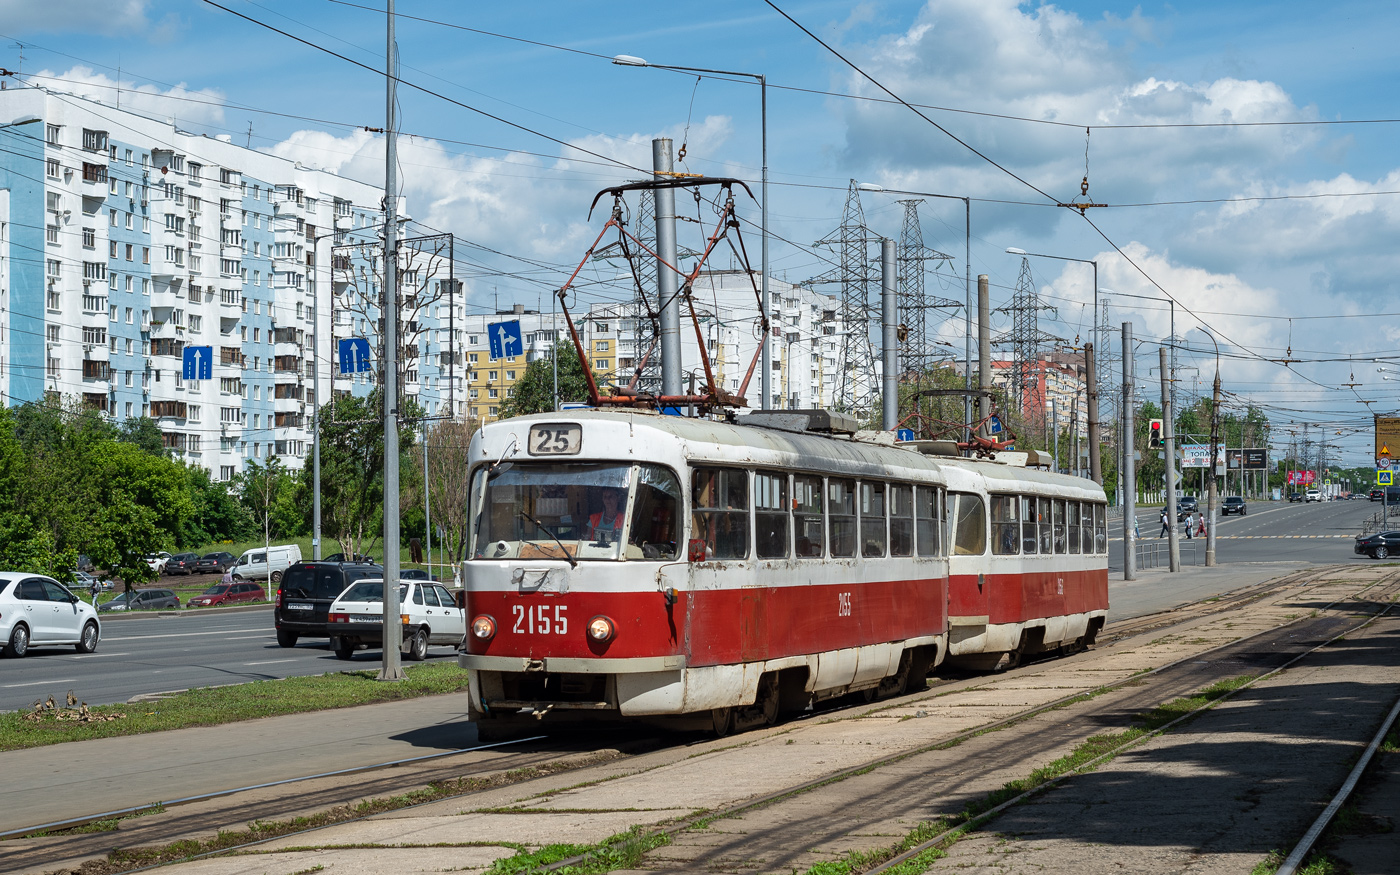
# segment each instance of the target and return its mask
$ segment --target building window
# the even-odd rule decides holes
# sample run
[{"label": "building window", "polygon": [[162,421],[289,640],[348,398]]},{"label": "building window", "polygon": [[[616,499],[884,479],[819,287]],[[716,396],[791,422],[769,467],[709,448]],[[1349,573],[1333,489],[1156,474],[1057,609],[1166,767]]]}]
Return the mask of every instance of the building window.
[{"label": "building window", "polygon": [[60,146],[60,134],[61,126],[53,124],[46,124],[46,141],[48,145],[56,146]]},{"label": "building window", "polygon": [[50,158],[46,160],[46,171],[48,177],[56,179],[60,177],[60,163],[58,159],[54,158]]},{"label": "building window", "polygon": [[84,150],[97,152],[106,152],[108,149],[108,136],[107,132],[94,130],[84,129],[83,134],[83,146]]}]

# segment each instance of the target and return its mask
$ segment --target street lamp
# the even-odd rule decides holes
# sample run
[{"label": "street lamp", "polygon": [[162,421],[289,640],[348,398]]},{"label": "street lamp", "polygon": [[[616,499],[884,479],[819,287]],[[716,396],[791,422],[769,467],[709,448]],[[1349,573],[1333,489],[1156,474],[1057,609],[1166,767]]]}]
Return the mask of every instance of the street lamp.
[{"label": "street lamp", "polygon": [[[761,303],[764,318],[769,314],[769,242],[768,219],[768,168],[766,142],[766,77],[761,74],[649,63],[644,59],[629,55],[616,55],[612,60],[613,64],[621,66],[642,67],[727,76],[741,76],[755,79],[760,86],[761,102]],[[760,390],[762,395],[760,409],[766,410],[771,408],[771,332],[765,330],[761,346],[761,373]]]},{"label": "street lamp", "polygon": [[1216,562],[1216,516],[1218,487],[1216,482],[1215,465],[1219,432],[1219,408],[1221,400],[1221,386],[1219,350],[1218,343],[1210,332],[1203,328],[1199,328],[1214,344],[1216,359],[1216,368],[1213,385],[1213,398],[1211,410],[1211,437],[1209,463],[1211,475],[1208,482],[1208,512],[1209,523],[1207,531],[1206,566],[1214,566]]},{"label": "street lamp", "polygon": [[[972,386],[972,344],[973,330],[972,326],[973,296],[970,268],[970,197],[920,191],[889,189],[874,183],[859,183],[856,188],[861,191],[961,200],[965,207],[965,372],[965,388],[970,393]],[[971,393],[965,396],[965,419],[969,424],[972,420],[972,408]]]},{"label": "street lamp", "polygon": [[0,124],[0,129],[21,126],[41,122],[42,118],[36,115],[30,115],[22,116],[8,123]]}]

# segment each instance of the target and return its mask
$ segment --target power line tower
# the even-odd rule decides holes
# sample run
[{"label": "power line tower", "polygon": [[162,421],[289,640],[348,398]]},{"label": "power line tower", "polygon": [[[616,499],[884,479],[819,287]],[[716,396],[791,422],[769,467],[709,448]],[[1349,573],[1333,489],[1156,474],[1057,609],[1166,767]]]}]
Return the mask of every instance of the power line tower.
[{"label": "power line tower", "polygon": [[1024,256],[1010,307],[996,308],[994,312],[1011,314],[1013,318],[1012,330],[999,336],[994,345],[1011,346],[1013,354],[1011,377],[1012,396],[1021,410],[1023,419],[1029,420],[1029,412],[1034,409],[1044,413],[1045,399],[1037,396],[1040,381],[1035,376],[1036,363],[1040,362],[1042,345],[1064,343],[1061,338],[1042,331],[1039,327],[1039,313],[1044,310],[1059,315],[1055,307],[1041,303],[1035,286],[1028,258]]},{"label": "power line tower", "polygon": [[838,348],[835,396],[838,409],[863,415],[878,399],[879,383],[875,370],[875,359],[870,339],[870,324],[879,309],[871,303],[873,290],[878,292],[880,286],[879,263],[871,257],[869,245],[882,239],[866,227],[856,180],[851,179],[840,228],[813,244],[836,249],[841,261],[836,268],[808,281],[802,285],[840,284],[838,320],[842,330],[848,333],[847,342]]},{"label": "power line tower", "polygon": [[914,375],[921,381],[934,356],[933,343],[927,331],[927,311],[931,309],[957,309],[964,305],[954,300],[927,296],[925,288],[925,263],[934,261],[934,268],[952,260],[952,256],[925,246],[917,208],[923,199],[898,201],[906,207],[897,254],[898,275],[897,302],[901,344],[900,362],[902,375]]},{"label": "power line tower", "polygon": [[[647,291],[657,289],[658,270],[654,191],[642,189],[634,217],[628,224],[630,233],[637,240],[629,240],[625,248],[617,240],[602,246],[592,255],[592,260],[605,262],[624,271],[633,286],[631,299],[603,308],[600,313],[619,320],[619,338],[631,337],[631,371],[624,372],[619,364],[618,381],[623,384],[630,382],[637,369],[641,371],[636,384],[637,391],[658,395],[661,391],[661,358],[659,336],[659,315],[662,302],[649,300]],[[680,250],[682,256],[694,256],[690,250]],[[627,358],[619,348],[619,359]]]}]

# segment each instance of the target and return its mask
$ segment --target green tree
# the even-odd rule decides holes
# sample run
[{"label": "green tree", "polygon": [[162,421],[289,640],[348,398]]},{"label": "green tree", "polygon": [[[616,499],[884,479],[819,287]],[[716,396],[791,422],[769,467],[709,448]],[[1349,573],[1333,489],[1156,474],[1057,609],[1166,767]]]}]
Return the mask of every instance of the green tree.
[{"label": "green tree", "polygon": [[226,540],[248,540],[255,536],[257,529],[251,514],[229,490],[227,484],[213,481],[207,470],[198,466],[190,466],[185,469],[192,511],[177,538],[178,544],[186,549]]},{"label": "green tree", "polygon": [[528,364],[523,375],[514,385],[512,394],[501,406],[501,418],[549,411],[553,409],[554,389],[554,354],[558,355],[558,397],[560,402],[585,402],[590,400],[587,383],[582,364],[573,345],[556,346],[549,356],[542,357]]},{"label": "green tree", "polygon": [[116,438],[135,445],[152,456],[169,457],[169,452],[165,447],[159,426],[153,418],[143,416],[125,419],[116,429]]}]

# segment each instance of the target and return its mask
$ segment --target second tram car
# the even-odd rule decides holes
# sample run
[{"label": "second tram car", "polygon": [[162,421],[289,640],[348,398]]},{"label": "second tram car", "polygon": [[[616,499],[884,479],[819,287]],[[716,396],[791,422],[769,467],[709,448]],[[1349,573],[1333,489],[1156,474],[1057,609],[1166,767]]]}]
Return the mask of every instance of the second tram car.
[{"label": "second tram car", "polygon": [[[1102,489],[1089,482],[1000,463],[955,459],[841,431],[822,411],[744,417],[765,427],[628,411],[579,410],[515,418],[487,425],[472,438],[468,557],[462,566],[469,631],[458,663],[471,670],[470,709],[487,735],[530,713],[685,718],[720,732],[767,722],[819,700],[856,692],[871,698],[921,685],[928,671],[950,654],[973,663],[1091,639],[1108,608]],[[991,549],[1004,496],[1028,505],[1035,524],[1017,533],[1036,540],[1012,556]],[[1040,549],[1042,503],[1049,548]],[[1079,550],[1068,547],[1072,528]]]}]

